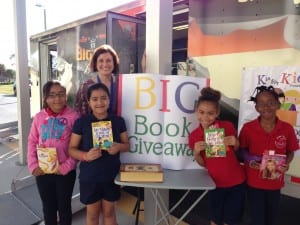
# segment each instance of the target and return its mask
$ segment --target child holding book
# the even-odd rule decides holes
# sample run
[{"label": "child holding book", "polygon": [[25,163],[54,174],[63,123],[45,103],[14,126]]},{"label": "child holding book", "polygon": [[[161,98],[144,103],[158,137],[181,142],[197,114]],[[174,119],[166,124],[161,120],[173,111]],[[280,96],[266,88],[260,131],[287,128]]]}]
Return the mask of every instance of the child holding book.
[{"label": "child holding book", "polygon": [[[43,87],[43,109],[35,115],[31,127],[28,139],[28,149],[27,158],[29,170],[36,178],[36,182],[39,194],[41,198],[42,202],[45,225],[54,225],[58,224],[57,219],[57,211],[59,215],[59,224],[72,225],[72,217],[71,200],[76,177],[76,167],[77,161],[68,155],[68,147],[72,129],[74,122],[80,116],[73,110],[67,106],[66,88],[56,81],[48,81]],[[48,154],[47,151],[53,150],[49,155],[53,158],[53,171],[49,175],[48,171],[43,170],[44,166],[38,156],[38,148],[43,149],[44,153]]]},{"label": "child holding book", "polygon": [[[69,153],[75,158],[81,161],[80,166],[80,173],[79,177],[80,183],[80,199],[82,203],[86,205],[87,212],[86,225],[98,225],[101,214],[103,220],[103,224],[107,224],[116,225],[115,203],[120,197],[120,187],[114,183],[115,176],[118,174],[120,167],[120,152],[129,151],[129,144],[128,135],[124,119],[121,117],[108,113],[110,100],[108,87],[101,83],[97,83],[90,86],[87,91],[88,103],[92,113],[85,115],[76,121],[73,130],[69,147]],[[99,134],[104,133],[112,133],[113,141],[109,148],[101,147],[103,143],[92,143],[95,136],[95,129]],[[101,127],[95,128],[94,124],[102,121],[111,125],[111,130]],[[107,131],[102,133],[103,129]]]},{"label": "child holding book", "polygon": [[276,216],[278,209],[280,197],[280,190],[284,184],[284,179],[264,179],[261,175],[261,164],[263,153],[267,150],[275,151],[276,154],[286,154],[286,161],[285,166],[280,167],[282,171],[287,171],[293,158],[293,152],[299,148],[299,146],[294,129],[291,125],[281,120],[276,116],[276,112],[280,107],[279,97],[275,89],[271,86],[270,87],[262,86],[256,88],[255,94],[249,99],[255,103],[255,108],[259,115],[257,118],[244,124],[239,135],[240,145],[241,149],[246,152],[244,159],[247,177],[248,191],[248,196],[250,209],[251,225],[274,225],[276,220]]},{"label": "child holding book", "polygon": [[[210,225],[221,225],[225,224],[232,225],[240,222],[243,212],[245,193],[245,176],[244,169],[237,159],[235,152],[239,146],[236,130],[231,122],[227,121],[222,121],[217,119],[220,113],[220,102],[221,94],[220,92],[209,87],[201,89],[201,96],[199,97],[195,112],[199,122],[199,127],[192,131],[189,137],[189,147],[194,150],[194,155],[198,164],[206,168],[216,184],[216,189],[209,192]],[[205,140],[205,136],[209,130],[213,130],[218,131],[223,130],[223,135],[221,132],[217,132],[217,143],[222,142],[223,147],[219,146],[218,149],[225,149],[225,153],[223,152],[219,156],[210,152],[212,145]]]}]

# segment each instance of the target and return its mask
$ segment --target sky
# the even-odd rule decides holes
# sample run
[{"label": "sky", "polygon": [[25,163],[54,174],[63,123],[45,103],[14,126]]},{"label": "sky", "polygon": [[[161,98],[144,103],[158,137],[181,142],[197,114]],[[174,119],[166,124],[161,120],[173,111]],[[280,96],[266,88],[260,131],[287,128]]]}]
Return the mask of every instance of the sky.
[{"label": "sky", "polygon": [[[79,19],[92,15],[129,2],[133,0],[24,0],[26,3],[27,27],[27,33],[28,37],[34,34],[39,33],[44,31],[44,8],[35,6],[37,4],[44,5],[46,10],[46,20],[47,28],[50,29],[73,21]],[[15,53],[15,40],[14,27],[13,4],[14,0],[1,0],[0,5],[0,28],[1,32],[0,39],[0,64],[4,64],[7,69],[11,67],[11,62],[9,58],[11,55]],[[28,47],[27,46],[29,52],[29,45]]]}]

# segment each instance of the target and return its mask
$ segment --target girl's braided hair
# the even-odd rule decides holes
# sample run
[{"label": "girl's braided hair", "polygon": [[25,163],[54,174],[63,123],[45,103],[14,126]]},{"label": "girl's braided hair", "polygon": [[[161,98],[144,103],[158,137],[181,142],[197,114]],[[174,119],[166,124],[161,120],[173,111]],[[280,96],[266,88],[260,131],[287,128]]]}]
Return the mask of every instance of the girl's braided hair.
[{"label": "girl's braided hair", "polygon": [[257,87],[256,87],[252,95],[248,101],[252,101],[256,103],[257,103],[257,98],[261,93],[266,92],[270,93],[275,99],[276,101],[280,102],[279,99],[280,98],[284,98],[285,96],[283,92],[278,93],[278,91],[276,90],[281,90],[273,87],[274,86],[259,86]]}]

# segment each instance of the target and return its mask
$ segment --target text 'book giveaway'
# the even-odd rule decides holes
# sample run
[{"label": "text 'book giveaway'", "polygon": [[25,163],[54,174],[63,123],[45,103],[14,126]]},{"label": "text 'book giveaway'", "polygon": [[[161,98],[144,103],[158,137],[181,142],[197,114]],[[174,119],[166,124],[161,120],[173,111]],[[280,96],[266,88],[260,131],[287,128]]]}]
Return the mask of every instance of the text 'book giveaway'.
[{"label": "text 'book giveaway'", "polygon": [[163,182],[163,172],[162,168],[160,164],[123,164],[121,165],[120,174],[120,181],[127,182]]}]

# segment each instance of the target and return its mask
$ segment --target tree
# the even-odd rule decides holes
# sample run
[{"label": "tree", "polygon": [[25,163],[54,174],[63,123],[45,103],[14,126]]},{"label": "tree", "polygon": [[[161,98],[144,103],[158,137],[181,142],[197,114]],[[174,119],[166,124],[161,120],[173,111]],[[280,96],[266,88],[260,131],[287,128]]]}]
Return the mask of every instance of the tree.
[{"label": "tree", "polygon": [[7,69],[5,72],[5,76],[7,80],[8,79],[10,83],[11,81],[11,80],[15,79],[16,75],[16,72],[15,71],[11,69]]},{"label": "tree", "polygon": [[5,79],[4,74],[6,69],[4,64],[0,64],[0,82],[3,82]]},{"label": "tree", "polygon": [[0,64],[0,82],[12,82],[12,80],[14,80],[16,76],[16,74],[15,70],[10,69],[6,69],[5,65],[4,64]]},{"label": "tree", "polygon": [[4,64],[0,64],[0,74],[3,74],[5,72],[6,68]]}]

